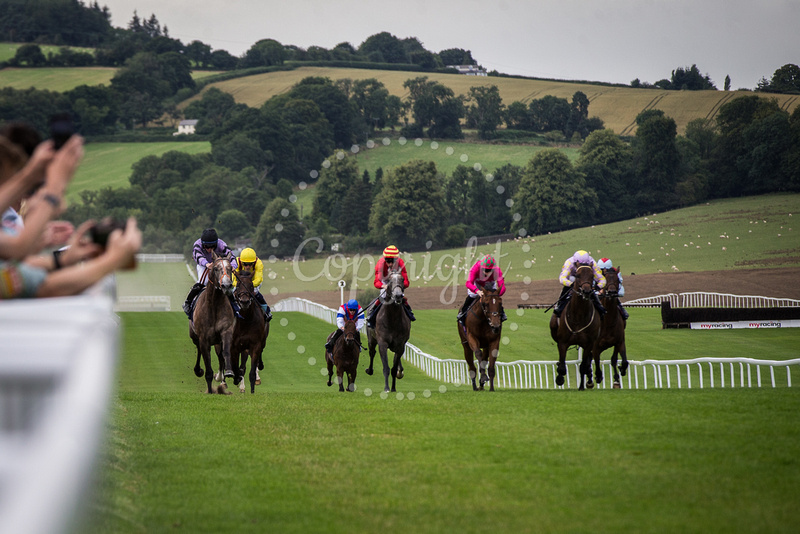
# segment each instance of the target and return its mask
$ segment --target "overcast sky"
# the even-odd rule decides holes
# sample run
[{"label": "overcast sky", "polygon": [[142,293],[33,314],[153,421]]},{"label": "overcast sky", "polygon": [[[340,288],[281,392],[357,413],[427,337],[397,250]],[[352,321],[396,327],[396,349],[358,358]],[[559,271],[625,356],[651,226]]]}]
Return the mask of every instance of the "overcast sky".
[{"label": "overcast sky", "polygon": [[168,26],[170,36],[186,44],[197,39],[239,57],[259,39],[268,38],[305,48],[314,45],[329,48],[346,41],[357,47],[369,36],[385,30],[399,38],[416,37],[431,53],[454,47],[470,50],[474,58],[489,70],[535,77],[612,82],[627,84],[636,78],[651,83],[670,77],[673,69],[696,64],[702,74],[708,74],[719,89],[723,88],[725,76],[731,76],[731,88],[755,88],[761,77],[771,78],[775,70],[788,63],[800,64],[800,0],[347,0],[97,0],[110,8],[113,26],[126,27],[136,9],[141,18],[155,14],[162,26]]}]

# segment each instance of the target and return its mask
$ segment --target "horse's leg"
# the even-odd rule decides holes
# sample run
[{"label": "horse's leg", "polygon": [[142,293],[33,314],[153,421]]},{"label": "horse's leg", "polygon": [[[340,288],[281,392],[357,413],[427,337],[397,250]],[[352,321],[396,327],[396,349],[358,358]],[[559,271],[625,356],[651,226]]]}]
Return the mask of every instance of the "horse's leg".
[{"label": "horse's leg", "polygon": [[557,375],[555,381],[557,386],[563,386],[565,382],[564,378],[567,372],[565,360],[566,360],[566,355],[567,347],[564,343],[558,342],[559,360],[556,367]]},{"label": "horse's leg", "polygon": [[214,376],[215,380],[220,383],[224,383],[225,381],[223,375],[224,364],[222,354],[222,348],[220,344],[215,344],[214,347],[217,355],[218,361],[218,372]]},{"label": "horse's leg", "polygon": [[[390,392],[388,379],[389,377],[389,368],[387,352],[388,348],[385,343],[379,343],[378,348],[383,368],[383,374],[385,383],[385,387],[384,392]],[[394,391],[394,389],[391,390]]]},{"label": "horse's leg", "polygon": [[328,387],[332,386],[333,364],[331,360],[328,356],[326,350],[325,358],[327,366],[328,374],[328,378],[327,385]]},{"label": "horse's leg", "polygon": [[245,382],[244,378],[245,374],[248,355],[246,351],[241,351],[236,357],[237,360],[234,365],[235,373],[234,380],[236,384],[237,379],[240,393],[245,393]]},{"label": "horse's leg", "polygon": [[611,358],[611,365],[613,372],[613,389],[620,389],[620,374],[617,366],[618,360],[618,348],[619,347],[615,346]]},{"label": "horse's leg", "polygon": [[498,354],[498,346],[492,346],[490,350],[489,363],[488,371],[490,387],[490,391],[494,392],[494,382],[496,374],[496,362]]},{"label": "horse's leg", "polygon": [[620,367],[620,372],[622,376],[626,376],[627,370],[629,365],[627,357],[626,348],[626,344],[623,336],[621,343],[620,341],[614,349],[618,349],[622,358],[622,363]]},{"label": "horse's leg", "polygon": [[584,345],[581,347],[583,352],[580,365],[580,383],[579,390],[584,390],[585,388],[592,389],[594,385],[591,372],[592,352],[591,348]]},{"label": "horse's leg", "polygon": [[255,385],[259,384],[260,382],[258,375],[258,362],[260,361],[262,349],[254,348],[250,354],[251,369],[250,370],[249,377],[251,388],[251,394],[254,394]]},{"label": "horse's leg", "polygon": [[595,364],[595,380],[598,385],[599,386],[603,381],[604,376],[600,359],[601,352],[597,351],[593,351],[593,355]]},{"label": "horse's leg", "polygon": [[394,353],[393,364],[391,371],[392,379],[392,386],[391,391],[394,392],[396,391],[396,379],[402,379],[403,375],[402,370],[402,366],[401,362],[403,353],[405,351],[401,350]]},{"label": "horse's leg", "polygon": [[197,355],[196,359],[196,363],[194,368],[194,372],[197,377],[202,377],[204,374],[204,372],[201,366],[200,367],[201,352],[199,344],[196,342]]},{"label": "horse's leg", "polygon": [[369,366],[365,371],[367,375],[373,375],[373,364],[376,350],[375,348],[377,341],[374,335],[370,335],[368,329],[368,348],[370,360]]},{"label": "horse's leg", "polygon": [[468,343],[463,344],[464,349],[465,359],[468,366],[469,372],[469,376],[471,380],[472,386],[474,391],[479,390],[476,384],[477,370],[474,361],[474,354],[471,348]]},{"label": "horse's leg", "polygon": [[206,393],[210,394],[214,393],[211,385],[213,378],[213,371],[211,367],[211,356],[210,352],[211,350],[210,346],[204,346],[202,353],[203,360],[205,367],[205,372],[204,374],[207,385],[207,391]]},{"label": "horse's leg", "polygon": [[228,330],[222,334],[222,355],[224,362],[224,377],[226,378],[235,376],[233,371],[231,353],[233,333],[233,324]]},{"label": "horse's leg", "polygon": [[353,366],[352,370],[348,371],[347,376],[348,374],[348,385],[347,389],[350,393],[355,391],[355,382],[357,374],[357,366]]},{"label": "horse's leg", "polygon": [[337,365],[337,380],[340,392],[344,392],[344,373],[343,366],[341,365]]},{"label": "horse's leg", "polygon": [[478,360],[478,365],[480,374],[479,385],[479,390],[484,390],[484,386],[488,379],[486,371],[488,364],[488,358],[486,349],[481,349],[479,346],[475,352],[475,354]]}]

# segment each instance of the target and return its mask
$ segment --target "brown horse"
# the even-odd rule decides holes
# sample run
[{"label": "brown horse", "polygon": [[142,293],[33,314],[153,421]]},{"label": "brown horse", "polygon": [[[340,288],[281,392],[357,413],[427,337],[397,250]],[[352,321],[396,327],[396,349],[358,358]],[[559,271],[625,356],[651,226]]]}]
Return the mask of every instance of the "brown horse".
[{"label": "brown horse", "polygon": [[[458,329],[472,384],[473,390],[484,390],[484,384],[488,381],[490,385],[490,391],[494,391],[494,380],[496,372],[496,363],[502,331],[501,311],[502,299],[499,295],[495,284],[490,282],[485,287],[480,298],[473,301],[464,318],[465,327],[457,322]],[[476,385],[476,369],[473,358],[477,358],[480,370],[480,389]]]},{"label": "brown horse", "polygon": [[[325,358],[328,370],[328,386],[332,385],[333,366],[336,366],[337,381],[340,393],[345,391],[343,384],[345,372],[347,374],[348,382],[347,391],[351,392],[355,391],[355,382],[359,360],[359,355],[361,348],[356,327],[356,322],[353,320],[345,320],[342,334],[333,346],[332,353],[326,351]],[[327,336],[329,341],[335,332]]]},{"label": "brown horse", "polygon": [[[583,390],[584,386],[590,389],[594,387],[591,374],[591,363],[596,340],[599,334],[600,326],[600,316],[593,303],[594,268],[590,265],[577,263],[574,273],[575,279],[572,285],[569,301],[562,312],[560,317],[553,315],[550,321],[551,336],[557,344],[559,353],[559,360],[557,367],[556,385],[560,386],[564,384],[564,377],[566,373],[566,352],[570,346],[577,345],[583,349],[583,355],[580,367],[581,379],[579,389]],[[602,381],[602,369],[599,364],[599,354],[594,355],[596,367],[595,371],[597,382]]]},{"label": "brown horse", "polygon": [[257,371],[262,362],[262,357],[269,331],[269,325],[257,300],[252,281],[253,271],[233,272],[237,280],[237,285],[233,295],[240,307],[241,319],[237,319],[233,338],[234,345],[232,353],[235,372],[234,383],[240,386],[240,391],[244,391],[244,377],[248,355],[251,360],[251,367],[249,375],[251,394],[253,393],[258,377]]},{"label": "brown horse", "polygon": [[[614,372],[613,388],[617,389],[621,387],[620,380],[620,375],[625,376],[627,371],[628,365],[626,352],[625,335],[626,322],[622,317],[618,307],[619,275],[619,268],[611,268],[602,270],[606,280],[605,290],[599,299],[607,311],[606,315],[602,318],[600,332],[594,351],[598,358],[604,350],[613,346],[614,350],[611,360],[611,365]],[[622,357],[622,364],[617,368],[618,354]]]},{"label": "brown horse", "polygon": [[[369,367],[364,371],[369,375],[373,375],[373,363],[377,346],[383,366],[383,372],[385,384],[385,392],[396,392],[396,379],[403,379],[404,372],[401,360],[405,350],[405,346],[410,336],[411,322],[404,309],[404,280],[402,274],[397,271],[390,271],[387,279],[383,304],[377,312],[374,329],[368,327],[367,331],[370,362]],[[388,378],[390,373],[387,353],[390,349],[394,354],[393,364],[391,368],[392,383],[390,391]]]},{"label": "brown horse", "polygon": [[[227,296],[233,291],[232,278],[232,268],[228,258],[215,256],[211,268],[208,272],[208,285],[201,293],[197,299],[190,327],[190,337],[197,348],[197,358],[194,370],[197,377],[205,375],[208,389],[206,393],[213,393],[211,386],[213,375],[210,352],[212,344],[218,346],[217,353],[223,352],[219,362],[224,362],[224,374],[225,378],[234,376],[231,363],[231,353],[233,334],[235,326],[235,316]],[[201,354],[205,368],[205,374],[200,365]]]}]

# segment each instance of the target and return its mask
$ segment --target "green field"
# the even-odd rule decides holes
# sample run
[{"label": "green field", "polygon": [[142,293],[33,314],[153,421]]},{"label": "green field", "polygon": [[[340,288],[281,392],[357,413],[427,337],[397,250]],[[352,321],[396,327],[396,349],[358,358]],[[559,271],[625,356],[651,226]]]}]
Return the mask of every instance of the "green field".
[{"label": "green field", "polygon": [[11,87],[17,89],[27,89],[33,87],[40,90],[47,90],[59,92],[68,91],[82,85],[109,85],[111,79],[116,72],[116,68],[106,67],[44,67],[40,68],[7,68],[0,71],[0,87]]},{"label": "green field", "polygon": [[[19,47],[25,43],[20,43],[0,42],[0,61],[6,61],[14,57]],[[44,55],[53,54],[59,54],[61,46],[38,44],[39,47]],[[76,52],[87,52],[94,54],[95,49],[86,47],[75,47],[71,46],[66,48],[68,48]]]},{"label": "green field", "polygon": [[84,159],[69,187],[67,197],[72,200],[79,198],[79,193],[84,190],[97,190],[107,187],[117,188],[130,186],[128,180],[132,172],[132,165],[144,157],[152,155],[159,156],[166,152],[174,150],[194,154],[210,152],[210,142],[167,142],[145,143],[88,143],[85,147],[85,154]]},{"label": "green field", "polygon": [[[392,530],[423,532],[582,532],[586,530],[640,532],[794,532],[800,515],[796,506],[800,484],[800,429],[795,422],[800,403],[798,388],[759,389],[539,391],[505,390],[481,393],[431,380],[409,365],[396,394],[381,395],[382,377],[364,375],[368,356],[362,355],[356,393],[340,393],[324,384],[321,345],[331,326],[299,313],[275,314],[265,355],[266,367],[255,395],[203,396],[205,382],[192,374],[195,356],[184,315],[177,313],[123,313],[124,341],[108,438],[83,531],[124,533],[180,531],[295,532],[358,532]],[[658,322],[657,310],[635,310],[628,331],[632,353],[657,344],[664,354],[686,350],[697,356],[726,345],[731,356],[748,350],[747,344],[787,347],[786,332],[746,331],[741,338],[724,337],[734,332],[663,331],[651,325]],[[452,328],[452,317],[435,311],[421,311],[413,328],[414,342],[425,348]],[[512,345],[548,346],[549,342],[538,338],[537,317],[527,314],[509,319],[521,324],[512,341],[501,349],[501,361],[508,361]]]}]

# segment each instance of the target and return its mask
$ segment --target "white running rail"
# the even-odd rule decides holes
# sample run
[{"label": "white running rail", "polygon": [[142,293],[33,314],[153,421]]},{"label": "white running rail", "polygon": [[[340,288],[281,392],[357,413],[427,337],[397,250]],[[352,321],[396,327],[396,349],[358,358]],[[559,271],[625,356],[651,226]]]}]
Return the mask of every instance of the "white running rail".
[{"label": "white running rail", "polygon": [[687,292],[678,294],[672,293],[650,297],[642,298],[624,302],[624,306],[647,306],[660,307],[662,301],[669,301],[672,308],[699,307],[730,308],[755,308],[778,307],[800,307],[800,300],[785,298],[777,298],[760,296],[738,295],[721,293],[701,292]]},{"label": "white running rail", "polygon": [[[783,361],[759,360],[748,358],[704,358],[685,360],[657,360],[629,361],[629,369],[621,381],[622,389],[734,387],[792,387],[791,367],[800,372],[800,358]],[[555,386],[556,361],[531,361],[497,362],[495,386],[512,389],[554,389],[569,388],[573,378],[576,384],[580,384],[580,358],[565,362],[572,372],[567,372],[565,386]],[[404,358],[429,376],[442,382],[458,385],[470,384],[467,363],[462,359],[438,359],[407,342]],[[306,299],[288,298],[275,304],[275,311],[292,311],[305,313],[334,324],[336,311]],[[600,360],[603,371],[603,381],[595,385],[600,388],[613,388],[613,371],[610,360]]]}]

